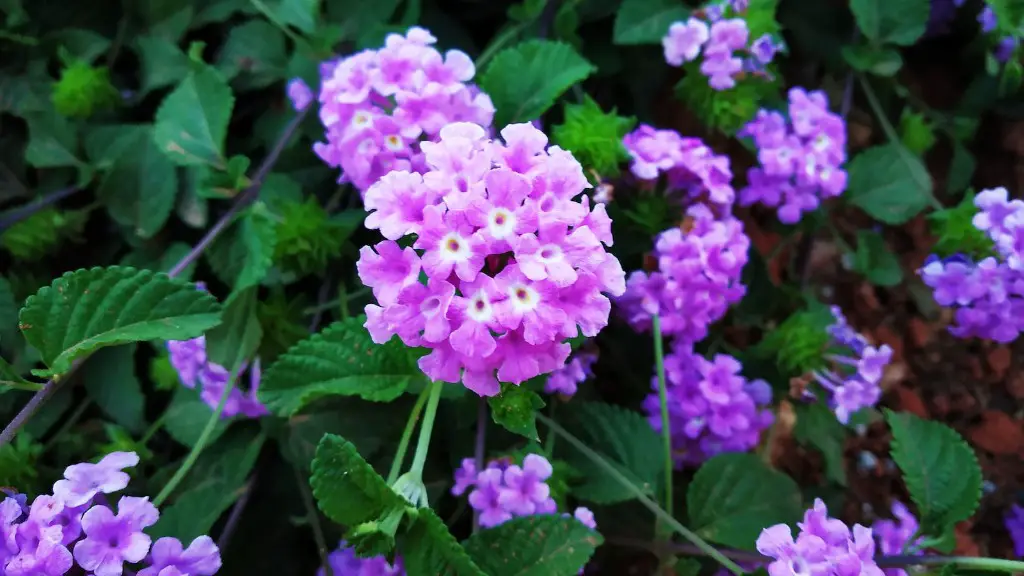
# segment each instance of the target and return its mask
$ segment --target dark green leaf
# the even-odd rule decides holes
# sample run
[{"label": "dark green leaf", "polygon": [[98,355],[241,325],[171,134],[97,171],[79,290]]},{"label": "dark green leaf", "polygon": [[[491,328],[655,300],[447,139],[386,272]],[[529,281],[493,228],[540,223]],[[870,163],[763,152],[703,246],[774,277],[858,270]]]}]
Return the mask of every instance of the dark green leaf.
[{"label": "dark green leaf", "polygon": [[499,395],[488,398],[488,402],[494,422],[512,432],[523,436],[531,440],[539,440],[536,425],[536,412],[546,405],[539,395],[523,386],[507,384],[503,384]]},{"label": "dark green leaf", "polygon": [[37,168],[51,168],[72,167],[78,170],[80,184],[84,184],[91,176],[91,168],[78,157],[78,137],[75,127],[67,120],[50,108],[45,111],[26,115],[29,131],[29,139],[24,158],[26,163]]},{"label": "dark green leaf", "polygon": [[225,164],[223,149],[228,125],[234,104],[234,96],[222,76],[212,68],[204,66],[191,73],[164,100],[156,112],[154,139],[159,148],[177,164],[185,166],[195,166],[208,165],[222,168]]},{"label": "dark green leaf", "polygon": [[855,70],[869,72],[880,76],[889,77],[894,76],[902,66],[903,61],[899,52],[893,48],[870,45],[860,45],[856,46],[843,46],[842,53],[844,58]]},{"label": "dark green leaf", "polygon": [[213,245],[207,255],[217,275],[221,280],[239,290],[258,285],[265,277],[272,265],[272,259],[277,241],[276,225],[262,202],[257,202],[226,231]]},{"label": "dark green leaf", "polygon": [[887,144],[870,148],[859,153],[848,166],[849,182],[845,196],[854,204],[876,219],[889,224],[903,224],[922,211],[929,203],[932,192],[932,180],[927,170],[920,160],[897,144]]},{"label": "dark green leaf", "polygon": [[285,37],[281,31],[269,23],[261,20],[252,20],[231,29],[227,39],[218,56],[217,67],[226,78],[233,79],[241,74],[245,78],[245,88],[261,88],[284,78],[287,64]]},{"label": "dark green leaf", "polygon": [[320,0],[264,0],[267,7],[281,23],[291,25],[308,34],[314,32],[319,12]]},{"label": "dark green leaf", "polygon": [[428,508],[418,508],[412,525],[401,540],[400,549],[406,574],[410,576],[492,576],[479,568],[449,531],[443,522],[434,511]]},{"label": "dark green leaf", "polygon": [[206,335],[207,355],[208,361],[222,366],[230,373],[235,374],[242,365],[253,357],[258,349],[262,338],[262,330],[256,314],[258,303],[258,287],[252,287],[233,293],[224,304],[222,323],[210,330]]},{"label": "dark green leaf", "polygon": [[512,519],[496,527],[477,532],[464,543],[466,551],[477,565],[489,576],[559,576],[577,574],[591,557],[594,551],[603,541],[601,535],[585,526],[574,518],[557,515],[531,515]]},{"label": "dark green leaf", "polygon": [[115,422],[133,433],[140,433],[145,426],[144,407],[145,400],[140,382],[136,376],[134,355],[136,348],[135,344],[98,350],[83,366],[83,379],[86,392],[96,405]]},{"label": "dark green leaf", "polygon": [[186,53],[174,42],[161,37],[146,35],[142,35],[136,41],[136,49],[139,55],[142,76],[140,89],[143,94],[153,90],[176,84],[186,78],[191,70],[191,64]]},{"label": "dark green leaf", "polygon": [[126,126],[124,139],[128,140],[124,149],[101,182],[97,194],[114,221],[131,228],[136,235],[142,238],[148,238],[160,231],[170,216],[175,204],[178,184],[175,166],[154,144],[152,126]]},{"label": "dark green leaf", "polygon": [[318,445],[312,467],[311,486],[318,505],[323,513],[334,522],[347,526],[353,526],[382,518],[392,511],[405,508],[407,502],[392,490],[384,480],[359,454],[353,445],[342,437],[328,434],[324,436]]},{"label": "dark green leaf", "polygon": [[879,43],[889,43],[907,46],[914,44],[925,32],[930,12],[930,0],[851,0],[850,7],[860,28],[869,40]]},{"label": "dark green leaf", "polygon": [[871,283],[881,286],[894,286],[902,282],[903,274],[899,259],[889,249],[883,236],[876,232],[868,230],[860,230],[857,236],[857,244],[854,269],[865,276]]},{"label": "dark green leaf", "polygon": [[836,418],[834,413],[821,403],[799,404],[796,410],[797,418],[794,430],[794,436],[801,444],[815,448],[824,456],[826,477],[843,486],[847,485],[844,456],[843,452],[846,436],[846,429]]},{"label": "dark green leaf", "polygon": [[689,15],[689,11],[684,4],[675,0],[624,0],[616,13],[613,33],[614,43],[619,45],[638,44],[659,44],[668,33],[669,28],[674,22],[685,21]]}]

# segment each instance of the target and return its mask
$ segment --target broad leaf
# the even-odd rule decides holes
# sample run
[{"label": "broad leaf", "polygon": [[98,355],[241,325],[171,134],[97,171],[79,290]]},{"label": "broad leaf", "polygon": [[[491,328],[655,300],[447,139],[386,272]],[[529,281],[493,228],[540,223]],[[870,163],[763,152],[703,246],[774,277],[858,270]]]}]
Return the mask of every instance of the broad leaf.
[{"label": "broad leaf", "polygon": [[0,276],[0,348],[10,350],[14,348],[16,338],[18,338],[18,321],[19,307],[16,301],[11,284],[5,277]]},{"label": "broad leaf", "polygon": [[851,0],[850,8],[856,19],[858,26],[869,40],[878,43],[889,43],[907,46],[914,44],[925,32],[930,14],[930,0]]},{"label": "broad leaf", "polygon": [[78,147],[78,134],[73,124],[50,107],[42,111],[26,115],[29,132],[29,141],[24,153],[24,160],[28,165],[38,168],[51,168],[72,167],[78,170],[80,184],[86,183],[91,176],[91,168],[79,158]]},{"label": "broad leaf", "polygon": [[494,126],[501,127],[513,123],[531,121],[538,118],[552,106],[558,97],[573,85],[583,80],[595,71],[595,67],[575,51],[570,45],[559,42],[544,40],[531,40],[497,53],[480,79],[480,87],[490,95],[496,108]]},{"label": "broad leaf", "polygon": [[849,182],[845,197],[877,220],[890,224],[902,224],[914,217],[928,205],[932,191],[932,180],[922,161],[898,144],[887,144],[870,148],[859,153],[848,166]]},{"label": "broad leaf", "polygon": [[319,11],[320,0],[263,0],[267,7],[276,17],[280,21],[285,24],[289,24],[308,34],[313,33],[316,27]]},{"label": "broad leaf", "polygon": [[854,267],[856,271],[862,274],[873,284],[881,286],[896,286],[903,280],[903,273],[899,259],[888,247],[883,236],[876,232],[868,230],[860,230],[857,235],[857,245],[854,262]]},{"label": "broad leaf", "polygon": [[271,24],[262,20],[252,20],[231,29],[227,39],[218,56],[217,67],[227,79],[234,79],[240,75],[245,79],[244,88],[262,88],[285,77],[287,62],[285,38],[282,32]]},{"label": "broad leaf", "polygon": [[[164,418],[164,430],[176,441],[189,448],[195,446],[214,409],[200,398],[199,392],[195,389],[182,386],[178,386],[171,401],[166,410]],[[227,429],[233,420],[222,418],[215,426],[208,442],[213,444]]]},{"label": "broad leaf", "polygon": [[507,384],[503,384],[499,395],[488,398],[488,402],[494,422],[512,432],[523,436],[531,440],[539,440],[536,425],[536,412],[545,406],[545,402],[541,399],[539,395],[523,386]]},{"label": "broad leaf", "polygon": [[689,526],[700,536],[712,542],[745,550],[753,550],[756,538],[765,526],[796,521],[803,512],[800,490],[794,481],[784,474],[770,468],[756,455],[745,453],[724,453],[710,459],[698,470],[687,492],[687,509],[689,516]]},{"label": "broad leaf", "polygon": [[19,317],[21,328],[26,338],[40,353],[42,359],[50,368],[49,374],[58,374],[67,371],[75,359],[101,347],[156,339],[181,340],[196,337],[220,322],[220,306],[212,296],[191,284],[146,270],[115,266],[106,268],[83,269],[65,274],[27,299]]},{"label": "broad leaf", "polygon": [[165,98],[157,110],[154,137],[157,146],[177,164],[185,166],[208,165],[222,168],[226,163],[223,152],[224,142],[234,103],[234,97],[227,83],[215,69],[204,66],[194,71],[169,94]]},{"label": "broad leaf", "polygon": [[208,361],[220,365],[233,374],[247,361],[253,357],[258,349],[262,338],[262,329],[257,317],[258,295],[258,287],[252,287],[245,290],[233,293],[224,304],[222,323],[210,330],[206,336],[207,355]]},{"label": "broad leaf", "polygon": [[455,538],[451,534],[441,518],[430,508],[419,508],[411,525],[401,541],[400,549],[406,574],[410,576],[493,576],[479,568]]},{"label": "broad leaf", "polygon": [[382,345],[374,344],[364,326],[365,317],[361,316],[333,323],[321,332],[295,345],[268,368],[263,377],[259,391],[259,398],[271,412],[281,416],[291,416],[316,399],[329,396],[359,396],[370,401],[387,402],[401,395],[410,384],[424,378],[410,350],[396,338]]},{"label": "broad leaf", "polygon": [[825,473],[828,478],[843,486],[847,485],[844,454],[843,453],[846,436],[846,429],[836,418],[834,413],[821,403],[797,405],[796,412],[797,417],[794,429],[794,436],[797,441],[806,446],[810,446],[821,452],[825,462]]},{"label": "broad leaf", "polygon": [[362,523],[382,518],[391,511],[402,509],[408,504],[402,497],[395,493],[380,475],[361,457],[353,445],[342,437],[328,434],[320,440],[312,466],[311,486],[318,505],[325,515],[333,521],[346,526],[355,526]]},{"label": "broad leaf", "polygon": [[615,44],[623,45],[636,44],[658,44],[667,34],[670,26],[675,22],[686,20],[689,15],[689,11],[683,3],[676,0],[624,0],[616,13],[613,32],[613,40]]},{"label": "broad leaf", "polygon": [[157,89],[176,84],[188,76],[191,70],[191,63],[186,53],[174,42],[165,38],[149,35],[142,35],[136,41],[136,46],[141,66],[141,92],[144,94]]},{"label": "broad leaf", "polygon": [[257,202],[223,234],[216,240],[207,253],[207,257],[218,277],[237,291],[258,285],[265,277],[273,263],[273,256],[277,240],[276,225],[262,202]]},{"label": "broad leaf", "polygon": [[145,425],[144,406],[145,398],[142,391],[142,386],[135,373],[135,357],[136,344],[99,350],[83,366],[83,379],[86,392],[95,404],[116,423],[133,433],[140,433]]},{"label": "broad leaf", "polygon": [[585,526],[575,518],[552,514],[517,517],[498,526],[475,533],[464,544],[466,550],[477,565],[490,576],[562,576],[578,573],[591,557],[594,551],[603,541],[601,535]]},{"label": "broad leaf", "polygon": [[102,179],[97,195],[115,221],[131,228],[136,235],[142,238],[148,238],[160,231],[170,216],[175,204],[178,186],[177,173],[174,165],[153,143],[152,126],[126,126],[124,135],[118,144],[124,146],[123,151],[113,163],[110,170]]}]

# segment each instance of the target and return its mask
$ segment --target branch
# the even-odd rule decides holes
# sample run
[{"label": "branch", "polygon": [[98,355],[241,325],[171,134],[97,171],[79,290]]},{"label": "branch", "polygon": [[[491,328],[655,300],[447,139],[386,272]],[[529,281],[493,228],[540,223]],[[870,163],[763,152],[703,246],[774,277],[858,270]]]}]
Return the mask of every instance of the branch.
[{"label": "branch", "polygon": [[31,202],[0,215],[0,234],[19,222],[26,219],[45,207],[56,203],[82,190],[81,187],[73,186],[52,192],[37,199]]}]

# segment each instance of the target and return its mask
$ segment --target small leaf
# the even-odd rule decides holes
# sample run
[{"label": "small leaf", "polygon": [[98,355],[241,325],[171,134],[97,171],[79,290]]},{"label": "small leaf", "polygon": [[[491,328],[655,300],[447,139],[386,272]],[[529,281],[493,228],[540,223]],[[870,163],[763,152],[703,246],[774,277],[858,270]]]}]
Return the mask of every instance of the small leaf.
[{"label": "small leaf", "polygon": [[231,29],[227,39],[218,56],[217,67],[226,78],[230,80],[242,75],[246,89],[265,87],[285,77],[285,69],[287,65],[286,46],[285,38],[282,32],[271,24],[262,20],[251,20]]},{"label": "small leaf", "polygon": [[29,140],[24,152],[24,162],[36,168],[53,168],[72,167],[77,169],[79,185],[87,183],[92,174],[91,168],[78,157],[78,135],[74,125],[60,115],[51,106],[43,111],[29,114],[25,116],[29,131]]},{"label": "small leaf", "polygon": [[843,46],[842,51],[843,58],[855,69],[859,71],[866,71],[880,76],[891,77],[895,75],[903,65],[902,57],[898,51],[892,48],[872,45],[858,45],[856,46]]},{"label": "small leaf", "polygon": [[849,181],[846,196],[854,204],[879,221],[895,225],[905,223],[923,210],[929,203],[932,192],[932,179],[921,161],[897,144],[887,144],[870,148],[859,153],[848,166]]},{"label": "small leaf", "polygon": [[552,130],[552,142],[573,153],[585,168],[593,169],[603,176],[614,176],[618,174],[620,164],[629,160],[630,156],[622,142],[623,138],[636,123],[636,119],[617,116],[615,108],[606,114],[590,96],[586,96],[582,104],[565,104],[564,124],[554,126]]},{"label": "small leaf", "polygon": [[174,164],[158,149],[153,141],[151,126],[125,126],[125,150],[112,165],[110,170],[102,179],[97,195],[113,219],[120,224],[131,227],[134,233],[141,238],[150,238],[162,229],[170,216],[175,204],[178,186],[177,175]]},{"label": "small leaf", "polygon": [[417,508],[415,519],[401,540],[400,551],[407,576],[493,576],[478,567],[459,543],[451,534],[439,516],[430,508]]},{"label": "small leaf", "polygon": [[951,532],[955,524],[970,517],[977,508],[981,494],[982,475],[975,453],[957,432],[941,423],[922,419],[908,413],[899,413],[885,409],[885,417],[893,433],[891,456],[900,469],[912,499],[917,506],[922,532],[933,537],[941,537]]},{"label": "small leaf", "polygon": [[174,42],[165,38],[149,35],[142,35],[135,42],[141,66],[141,80],[140,91],[144,94],[157,89],[176,84],[186,78],[191,71],[192,67],[187,54]]},{"label": "small leaf", "polygon": [[59,374],[67,371],[75,359],[101,347],[156,339],[181,340],[196,337],[220,322],[220,306],[212,296],[191,284],[149,271],[115,266],[106,268],[83,269],[65,274],[27,299],[19,315],[20,327],[29,343],[39,350],[42,359],[50,368],[49,374]]},{"label": "small leaf", "polygon": [[698,535],[712,542],[745,550],[754,550],[755,540],[765,526],[796,521],[803,512],[800,490],[794,481],[784,474],[770,468],[756,455],[744,453],[724,453],[710,459],[697,471],[687,491],[687,508],[691,527]]},{"label": "small leaf", "polygon": [[953,156],[951,161],[947,180],[946,191],[950,194],[956,194],[960,193],[969,186],[976,168],[977,163],[972,153],[960,141],[954,141],[953,146]]},{"label": "small leaf", "polygon": [[279,358],[264,373],[259,392],[259,398],[270,411],[280,416],[291,416],[313,401],[328,396],[359,396],[369,401],[386,402],[398,398],[412,382],[424,379],[410,350],[396,338],[382,345],[374,344],[364,326],[365,317],[361,316],[333,323],[321,332],[300,342]]},{"label": "small leaf", "polygon": [[232,294],[224,304],[222,323],[210,330],[206,335],[207,357],[209,362],[223,366],[230,374],[235,374],[242,365],[254,356],[259,347],[262,337],[262,329],[257,317],[258,297],[258,287],[252,287]]},{"label": "small leaf", "polygon": [[889,43],[906,46],[914,44],[925,32],[930,12],[930,0],[851,0],[850,8],[854,15],[858,26],[869,40],[878,43]]},{"label": "small leaf", "polygon": [[328,434],[320,440],[312,466],[312,476],[310,480],[314,495],[321,511],[334,522],[347,526],[353,526],[382,518],[390,512],[405,508],[407,502],[392,490],[384,480],[359,454],[351,443],[339,436]]},{"label": "small leaf", "polygon": [[156,113],[154,139],[158,147],[178,165],[186,166],[207,165],[222,168],[225,164],[223,147],[234,103],[234,97],[229,86],[220,74],[212,68],[203,66],[193,72],[165,97]]},{"label": "small leaf", "polygon": [[115,422],[131,432],[140,433],[145,426],[144,405],[145,400],[140,382],[135,373],[135,357],[136,344],[100,350],[87,361],[83,368],[83,379],[86,392],[96,405]]},{"label": "small leaf", "polygon": [[825,473],[828,478],[843,486],[847,485],[844,454],[843,453],[846,436],[846,429],[836,418],[834,414],[822,402],[797,406],[797,418],[794,430],[794,438],[803,445],[813,447],[821,453],[825,461]]},{"label": "small leaf", "polygon": [[876,232],[868,230],[860,230],[857,236],[857,245],[854,262],[856,271],[862,274],[873,284],[880,286],[895,286],[902,282],[903,273],[899,259],[889,249],[883,236]]},{"label": "small leaf", "polygon": [[663,38],[667,35],[669,28],[674,22],[685,21],[689,15],[689,11],[684,4],[675,0],[624,0],[618,10],[614,21],[613,38],[614,43],[619,45],[642,44],[659,44]]},{"label": "small leaf", "polygon": [[496,527],[480,531],[472,535],[465,543],[465,549],[472,559],[490,576],[559,576],[577,574],[583,567],[603,540],[600,534],[590,529],[574,518],[554,515],[533,515],[514,518]]},{"label": "small leaf", "polygon": [[[197,390],[183,386],[177,386],[171,401],[165,412],[164,429],[174,440],[187,447],[191,448],[195,446],[205,426],[215,410],[202,400]],[[222,418],[215,426],[211,435],[208,439],[208,443],[214,443],[226,430],[233,420]]]},{"label": "small leaf", "polygon": [[899,128],[900,138],[904,146],[916,155],[922,156],[935,145],[937,139],[931,122],[926,116],[907,107],[902,111]]},{"label": "small leaf", "polygon": [[494,125],[501,127],[511,123],[531,121],[537,119],[553,105],[557,98],[574,84],[583,80],[597,69],[575,51],[570,45],[555,41],[541,40],[531,40],[499,52],[493,59],[480,79],[480,87],[490,95],[496,108]]},{"label": "small leaf", "polygon": [[291,25],[308,34],[313,33],[316,27],[319,11],[320,0],[265,0],[267,7],[281,22]]},{"label": "small leaf", "polygon": [[545,402],[534,392],[522,386],[507,384],[503,384],[499,395],[488,398],[488,402],[494,422],[502,426],[513,433],[521,435],[531,440],[539,440],[536,425],[536,412],[545,406]]},{"label": "small leaf", "polygon": [[208,259],[218,277],[238,291],[260,284],[273,264],[272,259],[277,242],[277,236],[275,224],[263,203],[257,202],[214,242],[207,254]]}]

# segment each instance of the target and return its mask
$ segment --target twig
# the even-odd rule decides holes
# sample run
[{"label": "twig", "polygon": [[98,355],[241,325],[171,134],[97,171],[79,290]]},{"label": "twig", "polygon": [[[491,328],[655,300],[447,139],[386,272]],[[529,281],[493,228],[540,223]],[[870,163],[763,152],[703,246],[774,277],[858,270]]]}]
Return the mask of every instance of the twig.
[{"label": "twig", "polygon": [[547,1],[539,18],[538,35],[539,38],[543,39],[547,37],[551,29],[558,12],[559,0],[547,0]]},{"label": "twig", "polygon": [[[478,472],[484,469],[484,463],[488,409],[487,400],[483,397],[478,398],[478,415],[477,430],[474,451],[474,456],[475,468]],[[479,511],[474,508],[472,529],[473,533],[477,532],[479,528]]]},{"label": "twig", "polygon": [[56,203],[82,190],[81,187],[73,186],[52,192],[37,199],[29,203],[9,211],[0,216],[0,233],[5,231],[15,224],[31,216],[40,210],[48,206]]},{"label": "twig", "polygon": [[235,530],[236,530],[240,522],[243,512],[249,501],[255,485],[258,473],[254,472],[243,488],[243,491],[234,505],[218,540],[217,545],[222,553],[227,547]]}]

